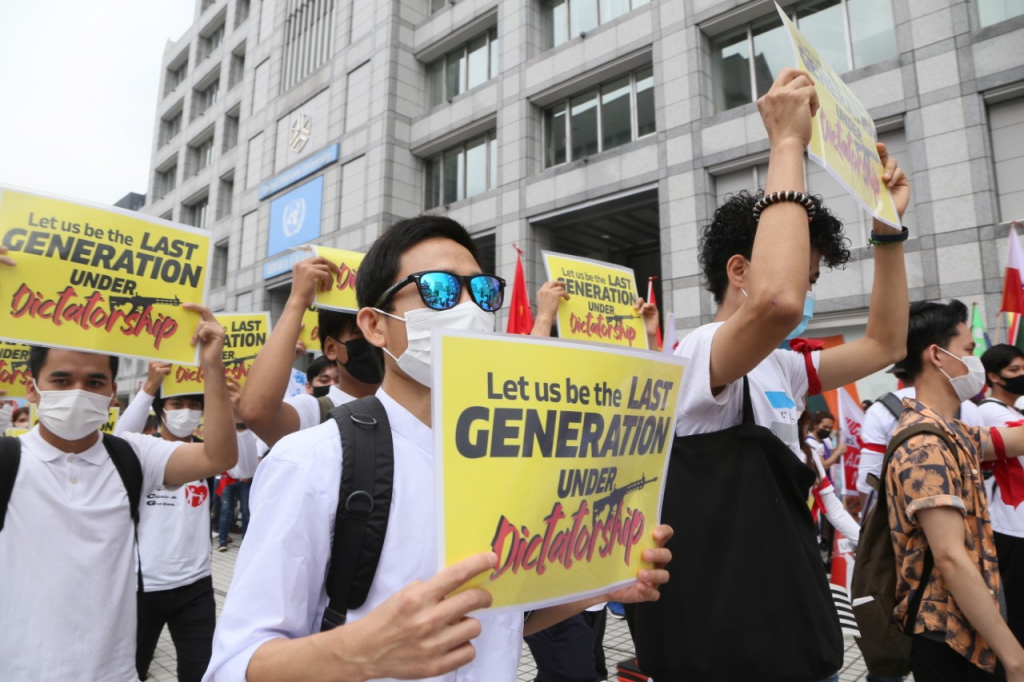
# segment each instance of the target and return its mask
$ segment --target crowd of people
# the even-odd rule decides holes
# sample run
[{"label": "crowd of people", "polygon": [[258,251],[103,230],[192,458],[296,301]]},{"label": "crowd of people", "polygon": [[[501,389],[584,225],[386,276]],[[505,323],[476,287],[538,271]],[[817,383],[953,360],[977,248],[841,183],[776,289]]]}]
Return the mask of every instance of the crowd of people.
[{"label": "crowd of people", "polygon": [[[223,370],[224,329],[208,309],[189,305],[202,318],[193,336],[205,378],[203,394],[163,398],[159,387],[170,365],[151,362],[147,380],[121,416],[114,437],[99,433],[117,393],[118,357],[40,346],[31,348],[28,402],[34,404],[39,424],[0,447],[0,679],[145,680],[160,631],[167,625],[176,648],[179,680],[403,679],[515,681],[524,637],[534,653],[542,682],[595,682],[607,674],[601,646],[606,603],[624,604],[641,669],[654,680],[837,680],[846,647],[819,548],[829,525],[853,542],[889,550],[891,588],[876,605],[892,604],[877,630],[860,629],[864,642],[896,635],[911,644],[894,666],[879,666],[869,679],[886,680],[885,671],[905,667],[917,681],[1024,679],[1024,511],[1024,430],[1015,403],[1024,393],[1024,351],[1000,344],[976,359],[965,307],[959,301],[910,303],[902,247],[909,230],[873,222],[874,278],[865,337],[826,350],[800,338],[814,312],[814,287],[823,268],[841,267],[851,258],[841,221],[804,187],[803,159],[818,101],[809,75],[786,68],[758,104],[771,146],[764,191],[728,197],[702,232],[699,250],[703,278],[718,307],[715,319],[684,337],[674,352],[686,362],[660,520],[634,583],[597,596],[527,612],[491,611],[488,591],[457,588],[496,565],[497,556],[485,551],[438,572],[436,487],[431,417],[433,329],[493,332],[505,281],[481,270],[475,244],[463,226],[443,216],[421,216],[396,222],[369,247],[357,279],[358,313],[319,310],[320,356],[309,366],[307,392],[283,400],[301,344],[302,316],[339,273],[332,261],[316,256],[294,265],[291,295],[241,389]],[[846,453],[833,445],[834,415],[806,411],[806,398],[891,367],[904,388],[873,403],[866,413],[855,508],[838,499],[828,472]],[[240,502],[242,542],[221,616],[216,618],[210,552],[226,549]],[[541,286],[534,335],[549,336],[559,304],[570,296],[560,281]],[[901,217],[910,201],[910,180],[879,144],[884,182]],[[345,491],[367,476],[387,509],[384,520],[354,509]],[[635,306],[655,349],[660,321],[656,307],[639,298]],[[383,486],[366,459],[392,462]],[[813,495],[828,523],[815,527],[807,500]],[[28,427],[27,409],[11,412],[12,425]],[[215,548],[210,536],[214,502],[220,505]],[[0,246],[0,267],[20,267]],[[884,520],[884,543],[879,538],[868,518]]]}]

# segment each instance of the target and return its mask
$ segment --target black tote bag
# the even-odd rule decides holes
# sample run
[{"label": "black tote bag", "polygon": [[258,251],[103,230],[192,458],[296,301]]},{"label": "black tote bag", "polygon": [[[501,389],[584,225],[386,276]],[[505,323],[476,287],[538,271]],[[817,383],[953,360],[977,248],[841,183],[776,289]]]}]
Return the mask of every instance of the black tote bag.
[{"label": "black tote bag", "polygon": [[640,668],[658,682],[712,681],[817,682],[836,672],[842,665],[844,644],[837,614],[824,571],[807,502],[816,475],[768,428],[755,425],[747,381],[744,377],[744,411],[742,424],[714,433],[677,437],[671,453],[661,521],[672,526],[670,581],[661,588],[661,600],[630,608],[628,614]]}]

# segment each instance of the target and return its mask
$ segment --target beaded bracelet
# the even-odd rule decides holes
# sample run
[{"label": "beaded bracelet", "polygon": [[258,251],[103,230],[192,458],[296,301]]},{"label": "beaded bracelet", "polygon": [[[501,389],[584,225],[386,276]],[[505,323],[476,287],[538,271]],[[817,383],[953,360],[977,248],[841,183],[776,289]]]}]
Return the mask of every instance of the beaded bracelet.
[{"label": "beaded bracelet", "polygon": [[870,234],[869,243],[876,246],[883,246],[905,242],[909,237],[909,231],[907,227],[903,226],[902,231],[895,234],[881,234],[877,233],[872,230]]},{"label": "beaded bracelet", "polygon": [[788,191],[778,191],[762,195],[755,203],[753,210],[753,216],[755,220],[759,220],[761,212],[766,208],[771,205],[782,202],[795,202],[801,204],[806,210],[808,217],[808,221],[812,221],[816,214],[816,207],[811,197],[803,192],[790,190]]}]

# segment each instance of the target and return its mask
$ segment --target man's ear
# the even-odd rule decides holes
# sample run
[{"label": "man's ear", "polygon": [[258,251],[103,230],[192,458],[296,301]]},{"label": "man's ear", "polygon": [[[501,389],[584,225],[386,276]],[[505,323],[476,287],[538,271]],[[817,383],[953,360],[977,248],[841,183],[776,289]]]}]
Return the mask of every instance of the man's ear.
[{"label": "man's ear", "polygon": [[34,379],[26,384],[26,399],[28,403],[39,404],[40,400],[40,395]]},{"label": "man's ear", "polygon": [[368,307],[363,307],[357,314],[357,323],[365,339],[372,345],[376,347],[381,348],[387,345],[387,341],[383,323],[383,316],[372,309]]},{"label": "man's ear", "polygon": [[925,350],[924,358],[937,368],[942,369],[943,355],[945,355],[937,344],[933,344]]},{"label": "man's ear", "polygon": [[332,337],[327,336],[324,340],[323,345],[323,354],[329,360],[337,363],[338,355],[338,342]]},{"label": "man's ear", "polygon": [[735,254],[727,261],[726,268],[727,275],[730,283],[740,289],[745,290],[749,288],[747,278],[750,265],[744,256],[740,254]]},{"label": "man's ear", "polygon": [[990,386],[994,386],[999,385],[998,380],[1002,378],[996,373],[992,372],[987,372],[986,375]]}]

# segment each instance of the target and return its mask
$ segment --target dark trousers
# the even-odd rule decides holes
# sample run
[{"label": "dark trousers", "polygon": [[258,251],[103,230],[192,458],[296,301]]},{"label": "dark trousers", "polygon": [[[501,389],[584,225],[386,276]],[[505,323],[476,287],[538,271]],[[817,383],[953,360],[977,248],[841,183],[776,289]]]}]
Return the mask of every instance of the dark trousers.
[{"label": "dark trousers", "polygon": [[208,576],[192,584],[172,589],[138,594],[138,622],[136,664],[139,678],[145,681],[163,626],[167,625],[176,650],[178,677],[179,682],[200,682],[210,662],[215,624],[215,604],[212,577]]},{"label": "dark trousers", "polygon": [[995,532],[994,536],[997,552],[998,562],[1006,603],[1006,616],[1008,625],[1019,642],[1024,642],[1024,539]]},{"label": "dark trousers", "polygon": [[242,522],[241,531],[244,538],[249,520],[249,506],[248,501],[251,481],[237,481],[231,485],[225,486],[221,498],[221,510],[219,532],[219,542],[222,546],[227,544],[228,537],[234,518],[235,502],[240,503]]},{"label": "dark trousers", "polygon": [[537,676],[534,682],[593,682],[606,679],[607,675],[603,645],[606,617],[606,610],[593,612],[585,611],[525,638],[537,665]]},{"label": "dark trousers", "polygon": [[220,510],[221,506],[220,496],[216,494],[217,485],[215,477],[211,477],[207,479],[208,489],[210,492],[211,507],[210,505],[211,521],[211,531],[219,531]]},{"label": "dark trousers", "polygon": [[996,675],[989,673],[976,666],[951,648],[948,644],[919,635],[914,635],[911,656],[912,671],[915,682],[996,682],[1006,679],[999,670]]}]

